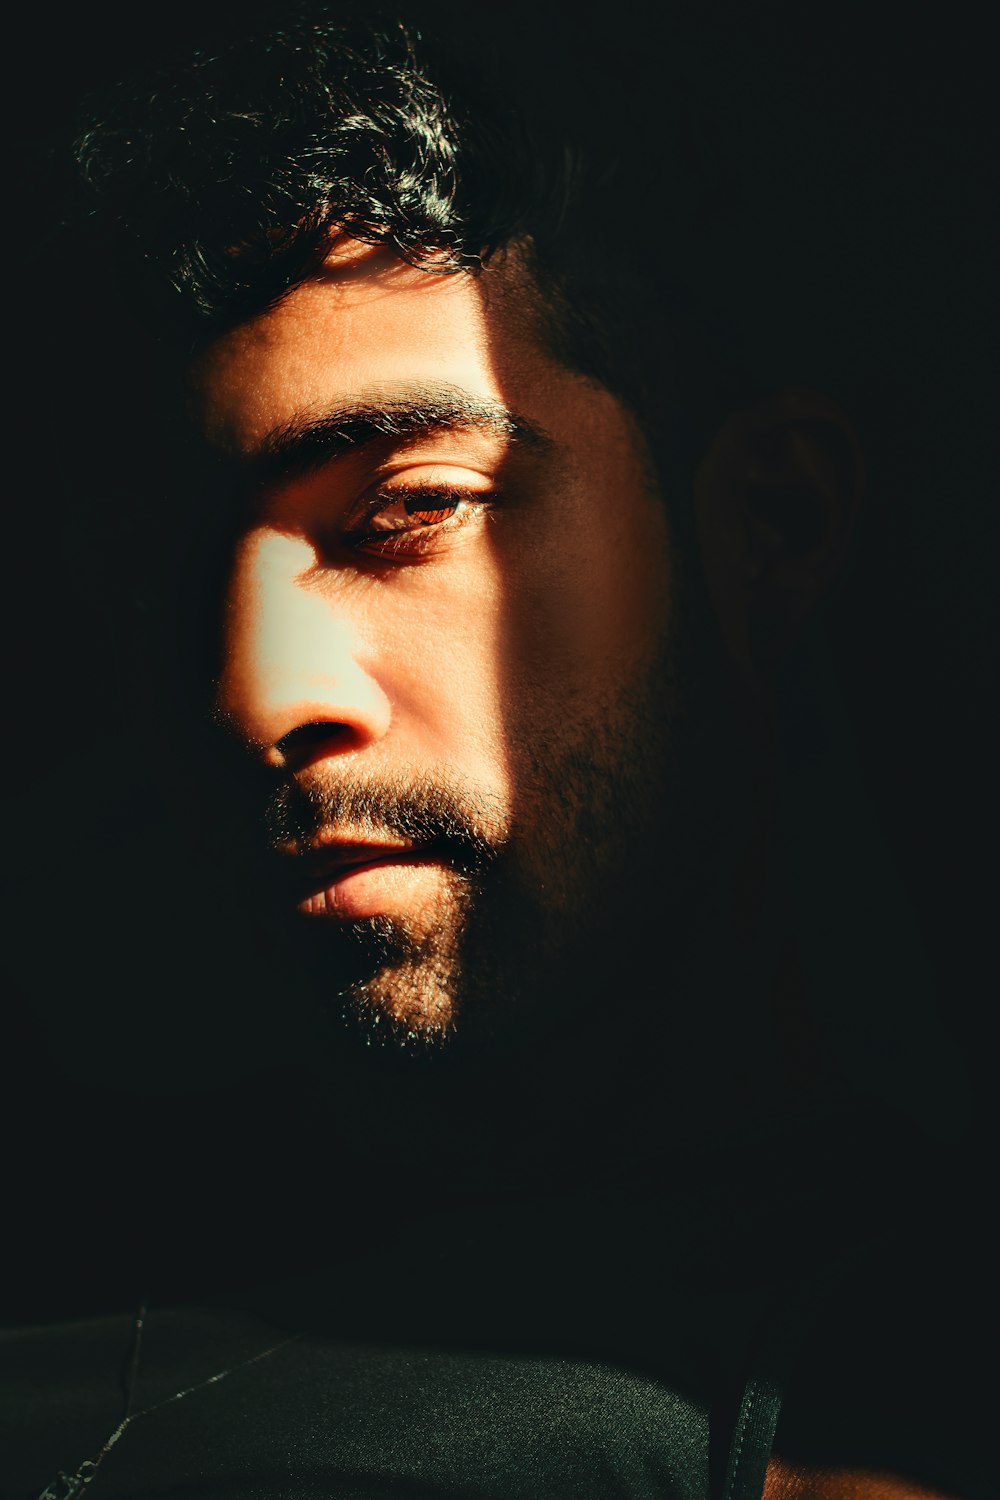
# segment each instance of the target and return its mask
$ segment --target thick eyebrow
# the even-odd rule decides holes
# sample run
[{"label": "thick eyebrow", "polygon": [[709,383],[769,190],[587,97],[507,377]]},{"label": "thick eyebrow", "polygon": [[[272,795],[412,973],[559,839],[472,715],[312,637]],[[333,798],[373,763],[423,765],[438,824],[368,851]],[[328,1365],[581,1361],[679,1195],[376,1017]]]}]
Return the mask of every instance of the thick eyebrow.
[{"label": "thick eyebrow", "polygon": [[497,399],[475,396],[452,387],[408,387],[405,391],[365,394],[323,411],[306,413],[270,431],[249,456],[250,465],[264,484],[270,485],[305,475],[332,460],[387,438],[405,439],[425,432],[466,430],[485,432],[516,442],[538,453],[550,450],[553,441],[542,428],[510,410]]}]

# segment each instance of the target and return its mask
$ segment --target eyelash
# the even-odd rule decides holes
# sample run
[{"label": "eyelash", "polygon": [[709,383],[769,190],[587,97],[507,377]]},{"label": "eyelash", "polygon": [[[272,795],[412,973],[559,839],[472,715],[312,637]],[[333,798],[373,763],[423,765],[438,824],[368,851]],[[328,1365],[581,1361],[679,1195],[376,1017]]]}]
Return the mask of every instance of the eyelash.
[{"label": "eyelash", "polygon": [[[362,522],[348,533],[348,542],[362,550],[375,550],[382,556],[398,554],[413,555],[432,548],[439,540],[443,530],[454,531],[498,504],[500,497],[496,491],[479,491],[441,485],[418,487],[401,487],[380,490],[370,498]],[[371,524],[394,506],[403,506],[411,516],[420,511],[431,513],[452,509],[452,514],[430,522],[416,521],[414,525],[380,529]]]}]

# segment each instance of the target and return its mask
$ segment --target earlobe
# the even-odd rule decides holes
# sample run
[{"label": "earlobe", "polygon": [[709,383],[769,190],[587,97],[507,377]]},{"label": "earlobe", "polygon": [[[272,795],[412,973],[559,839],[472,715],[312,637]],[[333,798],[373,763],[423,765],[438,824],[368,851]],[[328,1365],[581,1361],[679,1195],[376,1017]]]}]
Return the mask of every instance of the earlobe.
[{"label": "earlobe", "polygon": [[705,578],[725,640],[741,674],[756,678],[784,654],[813,610],[821,603],[846,558],[863,490],[863,467],[859,444],[849,419],[834,402],[816,391],[782,391],[732,415],[717,434],[695,477],[695,514]]}]

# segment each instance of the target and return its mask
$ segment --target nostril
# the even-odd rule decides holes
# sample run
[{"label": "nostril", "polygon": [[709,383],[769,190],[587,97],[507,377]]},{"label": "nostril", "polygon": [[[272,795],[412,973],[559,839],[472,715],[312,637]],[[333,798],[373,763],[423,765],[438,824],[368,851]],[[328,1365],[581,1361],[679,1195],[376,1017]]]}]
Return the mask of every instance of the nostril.
[{"label": "nostril", "polygon": [[274,749],[280,756],[283,766],[288,769],[300,769],[315,759],[327,754],[344,752],[353,748],[360,742],[360,736],[350,724],[334,721],[316,721],[297,726],[275,742]]}]

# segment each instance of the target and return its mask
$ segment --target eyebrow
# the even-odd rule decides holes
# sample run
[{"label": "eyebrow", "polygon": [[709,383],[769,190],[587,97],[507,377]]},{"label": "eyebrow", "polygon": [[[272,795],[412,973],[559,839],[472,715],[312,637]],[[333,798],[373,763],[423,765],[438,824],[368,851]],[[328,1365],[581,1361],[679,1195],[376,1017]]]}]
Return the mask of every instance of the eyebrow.
[{"label": "eyebrow", "polygon": [[475,396],[452,387],[409,387],[405,390],[364,395],[318,413],[308,413],[294,418],[269,432],[248,456],[251,464],[266,485],[301,477],[337,458],[388,438],[404,439],[427,432],[464,431],[484,432],[514,441],[539,454],[552,448],[552,439],[542,428],[510,410],[498,399]]}]

